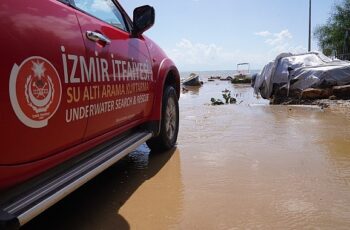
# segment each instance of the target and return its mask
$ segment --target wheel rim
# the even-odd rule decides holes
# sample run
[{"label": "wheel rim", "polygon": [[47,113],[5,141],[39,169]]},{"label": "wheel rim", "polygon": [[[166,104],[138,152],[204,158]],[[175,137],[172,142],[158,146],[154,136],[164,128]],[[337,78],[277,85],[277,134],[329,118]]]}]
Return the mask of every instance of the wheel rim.
[{"label": "wheel rim", "polygon": [[173,98],[171,96],[168,100],[166,111],[165,123],[166,131],[167,135],[170,140],[173,139],[174,135],[176,131],[177,111],[175,102]]}]

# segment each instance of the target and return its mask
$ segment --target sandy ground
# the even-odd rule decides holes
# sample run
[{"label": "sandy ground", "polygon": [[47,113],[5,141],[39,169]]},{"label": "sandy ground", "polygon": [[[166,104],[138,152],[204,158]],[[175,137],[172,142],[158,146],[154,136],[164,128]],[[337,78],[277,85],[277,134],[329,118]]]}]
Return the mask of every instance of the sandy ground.
[{"label": "sandy ground", "polygon": [[[314,106],[270,106],[267,101],[255,98],[251,89],[244,86],[233,86],[229,83],[216,81],[204,84],[200,89],[193,89],[181,95],[180,106],[181,123],[177,149],[161,154],[151,154],[146,146],[142,146],[136,151],[31,222],[23,229],[350,229],[350,118],[348,113],[340,113]],[[226,87],[239,99],[237,105],[210,106],[210,97],[219,98]]]}]

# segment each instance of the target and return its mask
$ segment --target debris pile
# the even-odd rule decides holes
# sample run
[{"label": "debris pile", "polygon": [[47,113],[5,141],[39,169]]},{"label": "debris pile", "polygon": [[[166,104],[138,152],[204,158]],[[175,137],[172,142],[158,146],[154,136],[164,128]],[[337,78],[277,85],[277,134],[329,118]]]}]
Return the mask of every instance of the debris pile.
[{"label": "debris pile", "polygon": [[256,94],[260,94],[264,99],[270,99],[272,104],[310,104],[310,102],[320,99],[350,99],[350,62],[347,61],[333,60],[325,56],[321,53],[315,52],[294,55],[289,53],[280,54],[274,61],[267,64],[260,74],[252,78],[252,86]]}]

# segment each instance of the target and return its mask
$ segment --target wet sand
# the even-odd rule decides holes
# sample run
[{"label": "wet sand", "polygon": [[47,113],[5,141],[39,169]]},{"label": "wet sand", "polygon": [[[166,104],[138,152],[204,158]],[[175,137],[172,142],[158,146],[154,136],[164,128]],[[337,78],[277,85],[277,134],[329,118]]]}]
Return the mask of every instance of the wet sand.
[{"label": "wet sand", "polygon": [[[350,115],[316,107],[284,106],[270,106],[267,101],[254,98],[251,88],[243,86],[233,86],[227,82],[216,81],[207,83],[199,89],[189,91],[181,95],[180,106],[181,123],[177,149],[161,154],[152,154],[144,145],[108,170],[28,224],[24,229],[306,229],[350,229]],[[237,94],[238,105],[210,106],[210,97],[219,98],[225,88],[232,90],[232,94]]]}]

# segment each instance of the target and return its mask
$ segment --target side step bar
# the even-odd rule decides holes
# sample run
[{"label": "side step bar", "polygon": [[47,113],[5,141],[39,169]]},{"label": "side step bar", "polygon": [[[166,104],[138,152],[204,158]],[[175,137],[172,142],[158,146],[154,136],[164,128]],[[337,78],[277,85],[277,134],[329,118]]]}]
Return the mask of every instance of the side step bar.
[{"label": "side step bar", "polygon": [[23,225],[68,195],[128,154],[153,136],[150,132],[141,131],[136,133],[133,133],[117,141],[110,143],[106,146],[100,147],[97,152],[95,152],[85,159],[72,165],[72,166],[63,172],[48,179],[40,185],[24,193],[10,202],[7,203],[0,208],[0,229],[16,229]]}]

